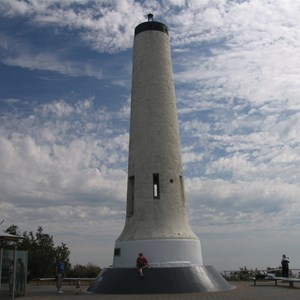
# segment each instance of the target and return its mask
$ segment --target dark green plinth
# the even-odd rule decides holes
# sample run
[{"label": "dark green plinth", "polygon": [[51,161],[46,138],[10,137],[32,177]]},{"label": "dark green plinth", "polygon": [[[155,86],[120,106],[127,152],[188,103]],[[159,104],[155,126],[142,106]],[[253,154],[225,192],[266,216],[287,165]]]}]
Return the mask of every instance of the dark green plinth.
[{"label": "dark green plinth", "polygon": [[136,269],[132,268],[109,268],[103,269],[94,282],[88,289],[89,292],[105,294],[145,294],[180,293],[205,292],[227,290],[234,288],[211,266],[194,266],[192,267],[153,268],[146,269],[144,272],[144,279],[141,279]]}]

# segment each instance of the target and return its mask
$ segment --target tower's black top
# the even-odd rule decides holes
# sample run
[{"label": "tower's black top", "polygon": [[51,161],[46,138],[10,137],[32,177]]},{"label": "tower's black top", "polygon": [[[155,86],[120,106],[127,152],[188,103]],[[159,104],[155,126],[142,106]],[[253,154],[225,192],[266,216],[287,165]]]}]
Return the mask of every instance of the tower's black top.
[{"label": "tower's black top", "polygon": [[135,29],[135,35],[136,35],[144,31],[153,30],[161,31],[167,34],[168,36],[168,30],[167,26],[162,23],[153,21],[149,21],[139,24]]}]

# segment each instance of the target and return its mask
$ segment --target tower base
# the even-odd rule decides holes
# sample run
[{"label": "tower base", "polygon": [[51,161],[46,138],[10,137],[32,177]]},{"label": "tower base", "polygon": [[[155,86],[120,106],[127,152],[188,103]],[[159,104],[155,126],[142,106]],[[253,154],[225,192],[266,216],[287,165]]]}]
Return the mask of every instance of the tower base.
[{"label": "tower base", "polygon": [[88,289],[89,292],[107,294],[146,294],[179,293],[208,292],[226,290],[234,288],[217,272],[213,266],[189,266],[185,267],[155,268],[151,268],[144,270],[144,279],[141,279],[136,268],[109,268],[103,269],[94,282]]}]

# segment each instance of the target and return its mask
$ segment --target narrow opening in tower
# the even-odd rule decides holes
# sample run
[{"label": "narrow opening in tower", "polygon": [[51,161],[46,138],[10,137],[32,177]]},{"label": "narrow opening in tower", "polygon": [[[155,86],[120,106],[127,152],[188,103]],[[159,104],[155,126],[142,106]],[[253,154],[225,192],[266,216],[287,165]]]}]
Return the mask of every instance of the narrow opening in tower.
[{"label": "narrow opening in tower", "polygon": [[159,175],[158,173],[154,173],[153,176],[153,198],[155,199],[159,199],[160,197],[159,179]]},{"label": "narrow opening in tower", "polygon": [[181,198],[184,203],[185,201],[185,196],[184,187],[184,183],[183,176],[180,175],[179,177],[180,185]]},{"label": "narrow opening in tower", "polygon": [[115,248],[114,251],[114,256],[120,256],[121,254],[121,248]]},{"label": "narrow opening in tower", "polygon": [[128,178],[127,196],[127,217],[131,217],[134,213],[134,176],[132,176]]}]

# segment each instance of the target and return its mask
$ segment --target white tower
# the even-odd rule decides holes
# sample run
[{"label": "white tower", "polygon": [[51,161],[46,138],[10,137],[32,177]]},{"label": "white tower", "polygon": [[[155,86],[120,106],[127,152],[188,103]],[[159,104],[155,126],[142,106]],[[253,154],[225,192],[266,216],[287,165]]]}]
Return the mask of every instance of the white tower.
[{"label": "white tower", "polygon": [[131,111],[128,177],[126,224],[122,233],[116,242],[116,252],[114,258],[114,267],[129,267],[135,264],[136,257],[139,252],[143,252],[153,266],[172,266],[184,264],[190,264],[203,265],[200,242],[189,226],[185,203],[184,186],[175,93],[168,33],[167,27],[163,24],[156,22],[145,22],[136,27],[135,31],[132,80]]},{"label": "white tower", "polygon": [[[113,267],[105,270],[98,277],[99,284],[95,284],[89,289],[94,292],[113,293],[166,293],[187,292],[229,289],[228,283],[211,267],[207,268],[203,266],[200,242],[190,227],[186,210],[184,185],[175,94],[168,31],[167,27],[163,24],[152,20],[153,15],[148,15],[148,21],[139,25],[135,28],[133,59],[130,135],[129,152],[126,222],[123,231],[115,243]],[[141,285],[136,270],[136,259],[139,252],[145,253],[151,267],[145,271],[145,279]],[[165,284],[159,284],[161,279]]]}]

